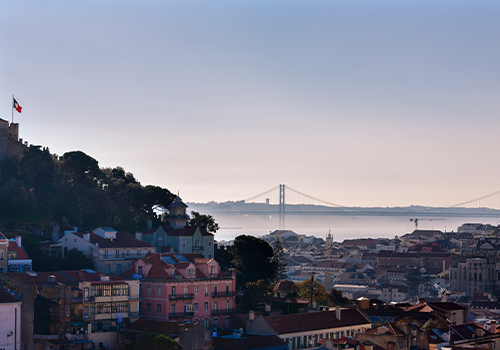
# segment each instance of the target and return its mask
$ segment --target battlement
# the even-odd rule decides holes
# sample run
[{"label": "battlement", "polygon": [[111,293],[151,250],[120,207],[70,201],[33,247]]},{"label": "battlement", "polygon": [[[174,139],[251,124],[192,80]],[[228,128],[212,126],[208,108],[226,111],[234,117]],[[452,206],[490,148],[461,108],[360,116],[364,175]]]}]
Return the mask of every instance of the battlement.
[{"label": "battlement", "polygon": [[0,161],[1,161],[9,157],[21,155],[23,151],[29,147],[27,142],[23,142],[23,139],[19,139],[19,123],[10,123],[6,120],[0,119]]}]

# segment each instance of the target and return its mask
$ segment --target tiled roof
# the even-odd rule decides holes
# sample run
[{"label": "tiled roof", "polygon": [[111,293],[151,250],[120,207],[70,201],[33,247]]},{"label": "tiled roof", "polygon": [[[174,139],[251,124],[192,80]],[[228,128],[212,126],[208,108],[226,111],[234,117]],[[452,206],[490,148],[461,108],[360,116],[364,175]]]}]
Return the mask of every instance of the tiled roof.
[{"label": "tiled roof", "polygon": [[263,349],[275,349],[288,348],[285,342],[276,335],[260,335],[256,336],[246,336],[242,338],[227,338],[217,337],[213,338],[213,344],[214,350],[222,349],[227,350],[240,350]]},{"label": "tiled roof", "polygon": [[334,311],[314,312],[302,314],[297,314],[277,316],[271,316],[265,318],[276,331],[280,334],[294,333],[299,332],[342,327],[366,324],[370,324],[369,320],[365,318],[362,314],[355,309],[341,309],[341,318],[339,321],[336,317],[336,312]]},{"label": "tiled roof", "polygon": [[20,301],[4,290],[2,289],[0,289],[0,304],[20,302]]},{"label": "tiled roof", "polygon": [[[168,236],[193,236],[195,232],[198,227],[194,226],[188,226],[184,228],[181,228],[168,232]],[[200,232],[203,236],[212,236],[214,235],[210,233],[203,228],[199,228]]]},{"label": "tiled roof", "polygon": [[143,319],[141,318],[130,324],[127,328],[127,330],[130,330],[142,332],[149,332],[165,334],[179,334],[184,332],[190,328],[194,326],[194,324],[185,324],[174,322],[160,321],[148,319]]},{"label": "tiled roof", "polygon": [[388,334],[386,333],[393,335],[405,335],[406,333],[399,328],[395,323],[386,323],[372,328],[366,331],[365,333],[376,334]]},{"label": "tiled roof", "polygon": [[19,247],[16,242],[17,241],[9,240],[8,250],[12,251],[16,251],[17,255],[17,260],[26,260],[30,259],[23,247]]},{"label": "tiled roof", "polygon": [[[14,273],[10,273],[7,275],[26,283],[36,285],[44,284],[48,282],[48,277],[52,275],[55,277],[57,283],[60,283],[68,285],[78,284],[79,282],[90,281],[88,282],[100,281],[102,273],[96,272],[90,272],[86,270],[71,270],[69,271],[54,271],[32,272]],[[109,276],[109,281],[122,281],[124,279],[116,276]]]},{"label": "tiled roof", "polygon": [[298,288],[293,281],[282,280],[280,281],[274,285],[274,291],[282,291],[297,290]]},{"label": "tiled roof", "polygon": [[[94,233],[89,233],[89,239],[91,244],[97,244],[101,248],[152,248],[153,246],[143,241],[137,240],[134,235],[127,232],[116,232],[116,239],[107,239],[100,236]],[[83,233],[78,232],[74,235],[77,235],[83,239],[84,235]]]}]

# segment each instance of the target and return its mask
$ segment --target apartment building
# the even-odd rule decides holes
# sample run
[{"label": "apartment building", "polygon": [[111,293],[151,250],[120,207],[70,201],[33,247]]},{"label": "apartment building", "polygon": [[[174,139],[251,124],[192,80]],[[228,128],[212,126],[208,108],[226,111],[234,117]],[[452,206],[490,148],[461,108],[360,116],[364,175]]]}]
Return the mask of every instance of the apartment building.
[{"label": "apartment building", "polygon": [[140,296],[141,300],[140,311],[141,316],[148,319],[182,322],[191,322],[202,325],[206,328],[231,328],[230,316],[234,313],[235,285],[235,274],[221,271],[218,263],[213,259],[200,257],[193,254],[164,254],[157,253],[137,260],[129,271],[122,275],[140,280]]}]

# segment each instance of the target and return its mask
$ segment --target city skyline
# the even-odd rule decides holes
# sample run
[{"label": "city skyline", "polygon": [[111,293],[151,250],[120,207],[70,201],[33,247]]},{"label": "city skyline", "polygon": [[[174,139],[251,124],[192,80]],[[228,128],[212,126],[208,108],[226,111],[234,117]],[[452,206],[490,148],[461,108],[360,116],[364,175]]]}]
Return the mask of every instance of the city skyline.
[{"label": "city skyline", "polygon": [[45,146],[58,155],[78,149],[97,159],[101,167],[121,166],[143,183],[165,187],[188,202],[243,200],[282,183],[321,199],[347,206],[449,206],[498,191],[500,168],[495,162],[500,86],[498,62],[500,47],[498,43],[500,4],[491,1],[465,2],[328,1],[298,2],[200,2],[75,2],[31,0],[5,3],[0,22],[0,42],[5,51],[1,58],[0,118],[11,121],[12,94],[23,108],[21,115],[14,111],[14,121],[20,123],[20,137],[32,144]]}]

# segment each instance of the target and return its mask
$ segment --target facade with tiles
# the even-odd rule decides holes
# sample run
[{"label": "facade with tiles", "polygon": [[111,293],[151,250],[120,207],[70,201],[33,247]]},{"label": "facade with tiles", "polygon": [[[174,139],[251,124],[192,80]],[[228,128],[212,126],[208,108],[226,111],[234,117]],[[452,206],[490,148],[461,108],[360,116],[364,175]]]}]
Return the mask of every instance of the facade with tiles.
[{"label": "facade with tiles", "polygon": [[148,319],[182,322],[191,322],[202,325],[206,328],[231,328],[231,316],[234,312],[235,302],[235,275],[220,271],[219,265],[214,259],[202,258],[193,254],[161,254],[157,253],[138,260],[133,265],[132,269],[126,272],[124,276],[140,279],[140,296],[141,300],[140,311],[141,316]]}]

